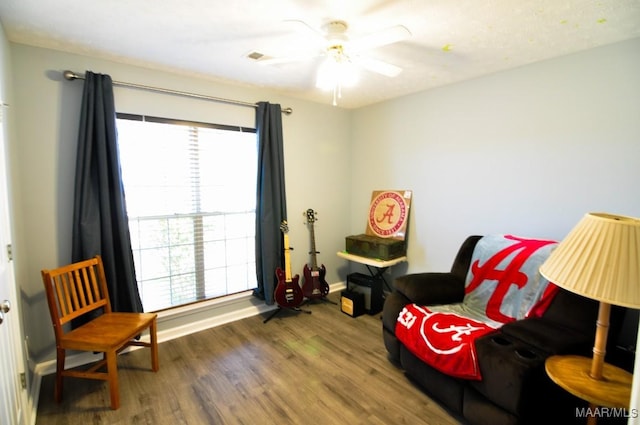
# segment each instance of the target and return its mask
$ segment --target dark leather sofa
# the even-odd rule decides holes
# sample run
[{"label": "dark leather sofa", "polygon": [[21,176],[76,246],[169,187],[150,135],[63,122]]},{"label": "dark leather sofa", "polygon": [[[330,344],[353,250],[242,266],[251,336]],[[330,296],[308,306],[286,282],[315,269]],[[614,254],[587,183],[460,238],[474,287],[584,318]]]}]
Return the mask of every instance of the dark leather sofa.
[{"label": "dark leather sofa", "polygon": [[[559,423],[568,424],[587,422],[584,417],[578,417],[576,408],[585,408],[587,404],[564,391],[549,379],[544,368],[545,359],[552,354],[578,354],[591,356],[598,306],[596,302],[561,289],[541,317],[514,321],[476,340],[476,349],[482,380],[466,380],[447,375],[429,366],[409,351],[395,336],[395,328],[398,315],[406,304],[413,303],[426,306],[461,302],[464,296],[464,287],[474,248],[481,236],[470,236],[462,244],[449,272],[416,273],[402,276],[394,280],[394,290],[386,297],[382,315],[384,343],[388,352],[389,360],[404,370],[407,377],[464,423],[480,425]],[[609,335],[609,352],[622,323],[624,309],[613,307]]]}]

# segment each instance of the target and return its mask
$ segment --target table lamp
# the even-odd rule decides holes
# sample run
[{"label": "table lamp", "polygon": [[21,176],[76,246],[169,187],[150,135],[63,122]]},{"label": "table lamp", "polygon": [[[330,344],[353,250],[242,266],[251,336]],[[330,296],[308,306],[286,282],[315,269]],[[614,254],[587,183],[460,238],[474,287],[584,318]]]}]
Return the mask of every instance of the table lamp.
[{"label": "table lamp", "polygon": [[[599,301],[598,317],[592,359],[585,359],[585,369],[590,368],[588,375],[592,381],[607,381],[607,376],[603,376],[611,305],[615,305],[633,308],[640,308],[640,219],[604,213],[588,213],[582,219],[559,244],[540,268],[540,273],[549,281],[564,289],[591,299]],[[601,389],[594,382],[594,391],[605,391]]]}]

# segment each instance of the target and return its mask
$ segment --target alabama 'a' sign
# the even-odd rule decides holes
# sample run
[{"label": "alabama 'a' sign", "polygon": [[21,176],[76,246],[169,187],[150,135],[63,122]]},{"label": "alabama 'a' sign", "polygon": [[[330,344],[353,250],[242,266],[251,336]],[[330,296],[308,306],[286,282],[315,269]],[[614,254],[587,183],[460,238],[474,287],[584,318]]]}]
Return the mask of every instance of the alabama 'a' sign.
[{"label": "alabama 'a' sign", "polygon": [[412,192],[409,190],[380,190],[373,191],[369,210],[368,221],[366,232],[367,235],[385,238],[390,238],[400,240],[405,240],[409,215]]}]

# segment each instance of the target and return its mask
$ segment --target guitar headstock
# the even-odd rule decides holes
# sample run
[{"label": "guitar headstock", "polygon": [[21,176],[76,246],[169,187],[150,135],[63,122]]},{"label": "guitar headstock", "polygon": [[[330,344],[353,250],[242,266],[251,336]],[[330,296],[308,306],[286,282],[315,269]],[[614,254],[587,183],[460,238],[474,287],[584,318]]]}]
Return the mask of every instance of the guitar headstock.
[{"label": "guitar headstock", "polygon": [[317,216],[317,212],[316,212],[312,209],[307,209],[305,213],[307,218],[307,223],[311,224],[317,221],[316,214]]},{"label": "guitar headstock", "polygon": [[285,234],[288,233],[289,230],[287,221],[285,220],[284,219],[281,223],[280,228],[281,232]]}]

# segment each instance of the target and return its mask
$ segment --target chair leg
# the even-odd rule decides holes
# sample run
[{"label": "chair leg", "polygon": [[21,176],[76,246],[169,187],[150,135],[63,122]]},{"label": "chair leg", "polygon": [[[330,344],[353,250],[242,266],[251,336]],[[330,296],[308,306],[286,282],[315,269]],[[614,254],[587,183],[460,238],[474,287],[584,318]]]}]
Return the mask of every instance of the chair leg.
[{"label": "chair leg", "polygon": [[118,376],[117,361],[117,355],[115,351],[110,351],[106,353],[108,379],[110,395],[111,405],[111,409],[115,410],[119,409],[120,405],[119,390]]},{"label": "chair leg", "polygon": [[54,398],[57,403],[59,403],[62,401],[63,385],[63,373],[65,365],[65,358],[66,350],[59,348],[57,348],[56,366],[56,375],[54,391]]},{"label": "chair leg", "polygon": [[157,330],[156,321],[154,320],[151,324],[149,329],[150,333],[150,342],[152,371],[157,372],[159,369],[158,346],[157,341]]}]

